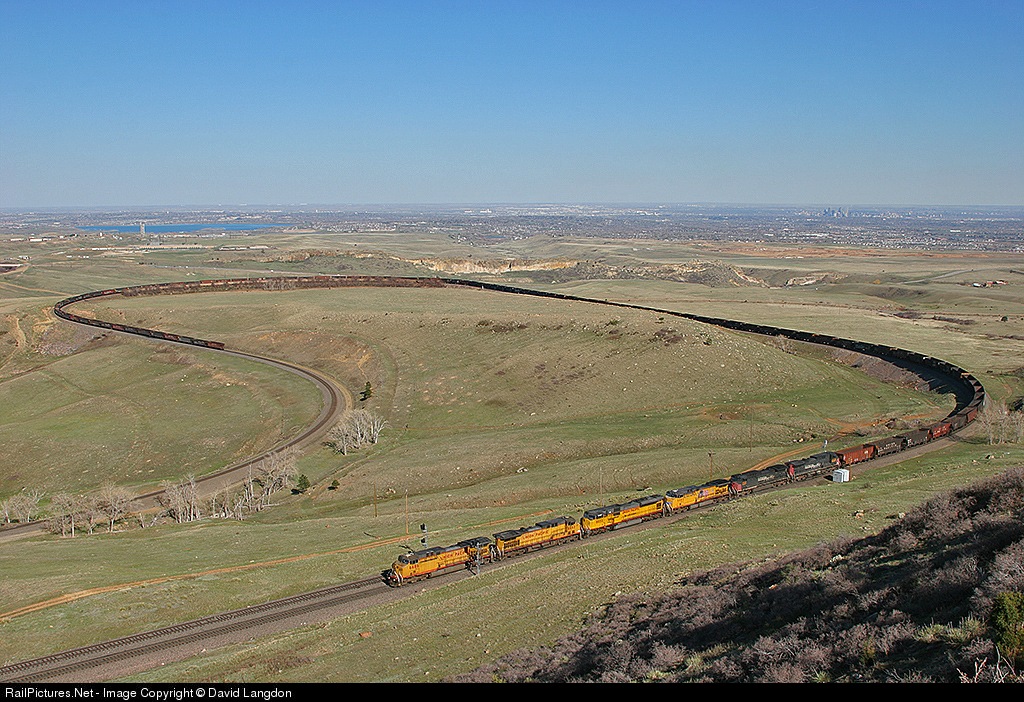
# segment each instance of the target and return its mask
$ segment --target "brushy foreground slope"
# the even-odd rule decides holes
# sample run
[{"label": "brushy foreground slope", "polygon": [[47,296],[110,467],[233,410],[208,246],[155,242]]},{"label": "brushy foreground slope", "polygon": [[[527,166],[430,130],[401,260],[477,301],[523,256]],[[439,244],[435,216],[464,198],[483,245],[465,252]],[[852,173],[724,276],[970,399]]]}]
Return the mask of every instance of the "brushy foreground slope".
[{"label": "brushy foreground slope", "polygon": [[1015,468],[1000,476],[934,498],[879,534],[860,540],[830,543],[767,563],[728,566],[684,579],[679,589],[658,597],[626,596],[610,604],[581,631],[549,648],[519,652],[461,677],[457,681],[746,682],[892,682],[1021,681],[1021,667],[997,652],[991,614],[996,602],[1009,596],[1019,604],[1024,590],[1024,468]]}]

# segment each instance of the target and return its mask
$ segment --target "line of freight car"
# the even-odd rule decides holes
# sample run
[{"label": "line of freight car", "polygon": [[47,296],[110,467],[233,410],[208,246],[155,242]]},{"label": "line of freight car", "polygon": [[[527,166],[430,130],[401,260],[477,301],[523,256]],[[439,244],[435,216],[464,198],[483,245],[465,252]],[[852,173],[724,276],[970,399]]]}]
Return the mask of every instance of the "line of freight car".
[{"label": "line of freight car", "polygon": [[[118,294],[126,295],[197,292],[204,290],[246,289],[276,289],[343,286],[434,287],[453,285],[517,294],[586,302],[655,312],[744,331],[839,347],[877,356],[906,360],[932,367],[958,380],[971,389],[971,400],[962,407],[958,405],[946,420],[924,429],[835,453],[827,452],[799,460],[734,475],[728,480],[713,481],[618,505],[611,505],[586,511],[578,526],[580,538],[595,532],[626,527],[682,509],[688,509],[703,502],[727,498],[780,483],[818,475],[837,465],[850,465],[898,451],[955,432],[975,419],[985,399],[984,387],[972,374],[947,362],[897,348],[804,332],[610,301],[458,279],[363,276],[310,276],[211,280],[117,288],[78,295],[58,302],[54,307],[55,314],[71,321],[173,341],[223,350],[223,343],[87,319],[62,311],[65,306],[85,299]],[[505,553],[514,554],[520,547],[505,542],[513,537],[522,540],[524,550],[575,537],[575,531],[561,538],[546,534],[551,524],[543,523],[495,535],[494,549],[488,537],[479,537],[452,546],[405,554],[383,575],[394,585],[468,564],[491,560]],[[561,517],[562,528],[576,522],[569,517]]]},{"label": "line of freight car", "polygon": [[[189,292],[203,290],[245,289],[249,287],[260,289],[280,289],[280,287],[385,286],[435,287],[453,285],[508,293],[577,301],[638,309],[685,318],[728,328],[768,335],[779,336],[852,350],[867,354],[910,361],[933,368],[961,382],[972,398],[965,403],[958,395],[958,405],[947,419],[954,425],[950,428],[955,431],[961,421],[965,424],[974,419],[968,413],[973,409],[975,414],[983,404],[985,395],[984,388],[976,378],[966,371],[945,361],[902,349],[807,332],[779,328],[623,303],[476,281],[446,278],[392,277],[380,276],[321,276],[269,277],[192,281],[117,288],[81,294],[58,302],[54,308],[56,314],[67,319],[97,326],[103,326],[62,312],[64,307],[80,300],[116,294],[129,295]],[[217,343],[186,339],[186,343],[218,348]]]},{"label": "line of freight car", "polygon": [[222,350],[226,347],[223,342],[207,340],[183,335],[179,335],[146,328],[137,327],[83,317],[69,313],[55,307],[55,313],[62,318],[89,326],[157,339],[193,345],[213,349]]},{"label": "line of freight car", "polygon": [[953,423],[944,421],[928,427],[835,452],[824,451],[805,458],[747,471],[700,485],[671,490],[662,495],[651,495],[626,503],[609,505],[585,511],[578,525],[571,517],[562,517],[530,527],[494,534],[494,541],[482,536],[449,546],[423,550],[401,555],[390,568],[381,574],[385,582],[394,587],[463,567],[473,567],[505,557],[518,549],[539,548],[605,531],[621,529],[677,512],[692,509],[705,503],[734,498],[779,485],[803,480],[822,475],[834,469],[868,461],[940,438],[966,425],[966,421],[954,430]]},{"label": "line of freight car", "polygon": [[963,407],[958,406],[951,417],[963,409],[980,407],[984,399],[984,390],[980,382],[969,373],[945,361],[903,349],[819,334],[646,307],[642,306],[484,282],[450,278],[418,278],[408,277],[319,275],[313,276],[248,278],[193,281],[110,289],[73,297],[58,303],[59,307],[85,298],[116,294],[130,295],[165,290],[186,291],[204,289],[221,289],[244,286],[272,288],[279,285],[308,287],[356,286],[360,285],[433,287],[452,285],[509,293],[604,304],[656,312],[764,335],[779,336],[852,350],[867,354],[904,360],[931,367],[957,378],[971,388],[971,400]]}]

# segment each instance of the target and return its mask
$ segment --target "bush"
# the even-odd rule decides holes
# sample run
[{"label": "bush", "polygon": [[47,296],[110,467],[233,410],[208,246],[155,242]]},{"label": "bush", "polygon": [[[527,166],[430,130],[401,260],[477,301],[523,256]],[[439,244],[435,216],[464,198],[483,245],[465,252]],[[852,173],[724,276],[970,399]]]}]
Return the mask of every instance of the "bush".
[{"label": "bush", "polygon": [[1020,592],[1009,591],[1000,593],[996,597],[991,617],[990,624],[994,634],[994,639],[1002,655],[1016,664],[1024,663],[1024,593]]}]

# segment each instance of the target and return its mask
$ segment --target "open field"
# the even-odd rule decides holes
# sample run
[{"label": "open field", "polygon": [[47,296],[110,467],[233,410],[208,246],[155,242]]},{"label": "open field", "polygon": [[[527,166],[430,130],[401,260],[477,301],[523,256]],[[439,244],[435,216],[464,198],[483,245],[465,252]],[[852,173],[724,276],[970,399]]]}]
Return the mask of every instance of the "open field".
[{"label": "open field", "polygon": [[[378,572],[398,555],[398,545],[373,545],[426,521],[433,546],[619,500],[733,473],[793,449],[861,443],[895,417],[941,418],[952,405],[948,399],[886,384],[851,368],[752,337],[658,315],[471,291],[356,289],[103,300],[90,308],[106,319],[225,341],[231,347],[293,361],[331,376],[357,393],[369,381],[375,391],[365,406],[389,419],[378,446],[345,457],[314,447],[299,462],[315,488],[242,522],[214,521],[71,539],[43,537],[0,545],[0,613],[81,590],[121,584],[125,587],[4,621],[0,660],[8,662]],[[666,279],[554,279],[550,270],[518,270],[488,278],[596,297],[797,328],[892,344],[944,358],[975,373],[999,401],[1023,395],[1024,299],[1024,261],[1009,256],[883,252],[861,255],[640,241],[540,238],[504,243],[484,252],[437,235],[247,236],[272,248],[259,257],[184,251],[73,261],[37,248],[27,269],[0,276],[0,312],[7,321],[0,343],[0,435],[9,452],[0,481],[0,500],[30,482],[45,489],[92,490],[111,480],[138,488],[171,475],[207,471],[276,440],[318,409],[316,392],[291,376],[193,349],[166,349],[148,340],[81,336],[46,316],[45,308],[68,294],[123,284],[232,275],[231,269],[431,274],[412,258],[591,260],[614,266],[662,265],[710,257],[774,285],[715,286]],[[513,563],[393,605],[164,668],[148,680],[430,680],[477,665],[522,645],[550,642],[618,593],[665,587],[683,573],[738,559],[761,558],[837,536],[869,533],[929,495],[1021,463],[1018,446],[989,447],[975,436],[942,453],[860,475],[848,486],[816,485],[717,506],[670,525]],[[1006,286],[976,288],[958,283],[997,279]],[[395,256],[337,256],[357,248]],[[793,279],[825,281],[786,286]],[[330,255],[295,256],[314,249]]]}]

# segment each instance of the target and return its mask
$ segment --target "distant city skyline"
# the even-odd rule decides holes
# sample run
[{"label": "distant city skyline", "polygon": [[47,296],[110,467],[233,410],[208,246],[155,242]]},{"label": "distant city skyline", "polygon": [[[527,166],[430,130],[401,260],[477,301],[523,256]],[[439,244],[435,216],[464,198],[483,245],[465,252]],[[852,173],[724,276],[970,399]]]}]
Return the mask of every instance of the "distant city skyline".
[{"label": "distant city skyline", "polygon": [[427,203],[712,203],[860,205],[1024,205],[1024,2],[684,2],[361,2],[112,1],[0,0],[0,208]]}]

